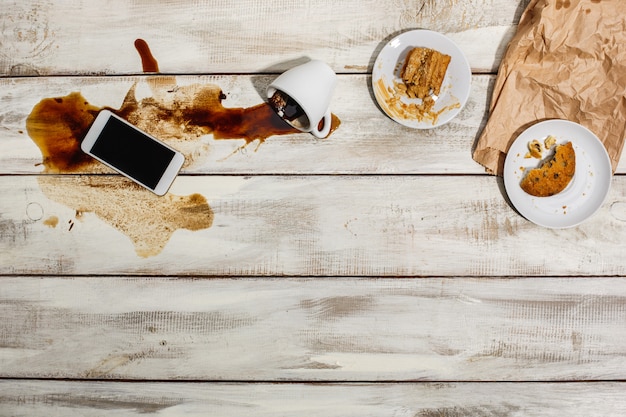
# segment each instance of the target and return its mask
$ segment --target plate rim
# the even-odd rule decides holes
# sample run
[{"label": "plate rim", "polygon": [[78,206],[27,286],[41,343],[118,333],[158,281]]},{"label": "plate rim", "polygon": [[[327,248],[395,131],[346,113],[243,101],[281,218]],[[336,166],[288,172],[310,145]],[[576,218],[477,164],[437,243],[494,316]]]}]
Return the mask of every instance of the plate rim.
[{"label": "plate rim", "polygon": [[[520,215],[529,221],[540,226],[553,229],[563,229],[575,227],[583,223],[595,214],[605,203],[611,188],[611,182],[613,174],[610,158],[605,146],[599,138],[588,128],[576,122],[565,119],[554,118],[537,122],[523,130],[511,143],[508,149],[504,164],[503,177],[505,190],[511,204]],[[597,206],[592,208],[588,215],[581,218],[573,217],[574,222],[558,222],[558,224],[545,222],[533,215],[533,210],[522,205],[523,202],[518,199],[517,194],[511,192],[512,186],[519,187],[519,180],[515,179],[513,173],[511,165],[516,158],[511,151],[516,145],[521,140],[535,130],[540,130],[550,125],[568,125],[576,129],[585,132],[588,137],[596,143],[602,151],[598,153],[597,157],[603,160],[602,166],[593,166],[596,177],[607,176],[606,184],[603,183],[605,190],[601,190],[605,194],[597,199]],[[552,198],[556,196],[544,197],[534,197],[530,196],[527,198],[546,199]],[[582,147],[580,143],[577,143],[575,137],[569,140],[573,141],[576,146]],[[601,170],[607,170],[603,174]],[[584,151],[589,151],[586,147]],[[553,129],[557,131],[558,127]]]},{"label": "plate rim", "polygon": [[[411,29],[398,34],[394,36],[386,42],[384,46],[378,53],[373,65],[371,80],[371,87],[378,106],[387,117],[396,122],[409,128],[415,129],[426,130],[436,128],[445,125],[454,119],[464,108],[469,98],[471,92],[472,76],[472,70],[469,61],[459,46],[451,38],[440,32],[428,29]],[[388,113],[379,96],[375,85],[382,76],[381,71],[379,67],[386,52],[396,48],[391,44],[403,39],[421,34],[436,37],[448,43],[462,59],[462,65],[463,69],[468,71],[463,71],[467,76],[467,90],[463,97],[458,97],[460,106],[449,111],[454,113],[443,122],[437,122],[433,124],[424,124],[420,122],[414,123],[408,123],[407,120],[394,117]]]}]

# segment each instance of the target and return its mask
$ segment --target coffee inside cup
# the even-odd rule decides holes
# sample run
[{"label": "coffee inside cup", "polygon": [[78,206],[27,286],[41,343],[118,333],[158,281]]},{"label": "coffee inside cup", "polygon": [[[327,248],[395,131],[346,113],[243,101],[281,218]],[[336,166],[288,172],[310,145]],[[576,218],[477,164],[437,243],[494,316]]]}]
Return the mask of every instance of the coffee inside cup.
[{"label": "coffee inside cup", "polygon": [[277,89],[269,100],[269,102],[279,116],[293,126],[300,129],[308,129],[310,124],[309,120],[301,106],[287,94]]}]

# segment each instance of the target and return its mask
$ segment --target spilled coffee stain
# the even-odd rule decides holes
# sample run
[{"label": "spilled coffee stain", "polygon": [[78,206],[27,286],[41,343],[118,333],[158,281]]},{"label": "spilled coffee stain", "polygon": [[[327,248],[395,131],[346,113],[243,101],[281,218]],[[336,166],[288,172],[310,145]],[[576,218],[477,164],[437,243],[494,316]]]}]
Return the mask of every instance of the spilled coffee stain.
[{"label": "spilled coffee stain", "polygon": [[[200,136],[212,134],[215,139],[244,139],[246,145],[257,140],[261,143],[271,136],[300,133],[280,118],[267,103],[245,108],[226,108],[221,103],[226,97],[219,86],[195,84],[177,87],[175,77],[150,77],[147,81],[153,96],[137,100],[135,84],[131,87],[119,109],[93,106],[80,92],[73,92],[64,97],[44,98],[32,110],[26,121],[27,132],[42,153],[44,173],[113,173],[110,169],[82,152],[80,144],[98,113],[105,108],[125,119],[132,124],[171,145],[185,155],[185,167],[201,161],[206,155],[207,145],[200,142]],[[38,182],[47,197],[81,213],[88,212],[94,213],[105,222],[129,237],[135,246],[138,255],[146,257],[160,253],[176,229],[200,230],[211,227],[214,215],[205,198],[198,194],[179,196],[168,194],[164,197],[157,196],[121,176],[88,178],[79,176],[65,177],[41,176]],[[141,58],[144,72],[158,72],[159,67],[146,42],[138,38],[135,46]],[[334,116],[331,133],[340,125],[339,119]]]},{"label": "spilled coffee stain", "polygon": [[54,228],[58,225],[59,219],[57,216],[51,216],[49,217],[43,221],[43,224],[49,227]]},{"label": "spilled coffee stain", "polygon": [[26,128],[29,135],[42,152],[43,164],[47,173],[70,173],[84,171],[97,170],[99,164],[93,158],[81,151],[80,146],[82,140],[101,108],[90,105],[80,93],[73,93],[65,97],[44,99],[35,106],[26,121]]},{"label": "spilled coffee stain", "polygon": [[159,73],[159,68],[157,60],[154,58],[148,45],[143,39],[137,39],[134,44],[134,45],[140,56],[142,63],[143,72],[152,72]]},{"label": "spilled coffee stain", "polygon": [[169,193],[161,198],[124,177],[108,176],[89,176],[65,177],[43,176],[39,180],[39,185],[48,198],[78,210],[91,212],[110,226],[125,234],[132,242],[138,255],[142,257],[154,256],[161,252],[175,231],[181,229],[194,231],[210,228],[214,215],[205,197],[199,194],[193,194],[186,196],[177,196]]}]

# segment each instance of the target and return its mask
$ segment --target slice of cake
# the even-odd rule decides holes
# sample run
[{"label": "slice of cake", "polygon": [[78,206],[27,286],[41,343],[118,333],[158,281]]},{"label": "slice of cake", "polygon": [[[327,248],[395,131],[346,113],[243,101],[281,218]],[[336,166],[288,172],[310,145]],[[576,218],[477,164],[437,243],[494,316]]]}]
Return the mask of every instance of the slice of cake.
[{"label": "slice of cake", "polygon": [[575,152],[570,141],[565,144],[556,146],[555,154],[548,160],[543,163],[540,167],[529,170],[520,183],[522,189],[528,194],[539,197],[545,197],[554,195],[564,190],[570,182],[574,175],[576,164]]},{"label": "slice of cake", "polygon": [[410,98],[418,98],[423,99],[432,95],[439,95],[440,91],[451,57],[429,48],[417,47],[411,50],[408,54],[401,73],[401,77],[407,88],[407,93]]}]

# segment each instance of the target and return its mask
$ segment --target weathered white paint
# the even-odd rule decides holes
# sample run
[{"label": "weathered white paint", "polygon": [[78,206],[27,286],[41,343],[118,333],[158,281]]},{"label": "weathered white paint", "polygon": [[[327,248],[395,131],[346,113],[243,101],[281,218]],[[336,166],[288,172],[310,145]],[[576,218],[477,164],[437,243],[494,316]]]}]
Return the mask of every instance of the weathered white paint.
[{"label": "weathered white paint", "polygon": [[[2,225],[0,245],[0,272],[7,274],[51,273],[58,274],[242,275],[251,276],[297,275],[444,276],[521,276],[590,275],[623,276],[626,270],[626,259],[623,255],[626,224],[624,213],[626,182],[622,176],[614,177],[609,197],[598,213],[576,228],[551,230],[537,226],[520,216],[507,203],[500,179],[489,176],[211,176],[178,177],[171,190],[172,195],[186,196],[197,193],[205,197],[214,214],[213,226],[194,232],[182,229],[175,231],[161,252],[150,257],[139,257],[127,235],[90,210],[105,206],[111,197],[121,200],[108,210],[125,212],[139,232],[163,220],[147,215],[133,200],[150,192],[122,187],[119,191],[100,194],[80,177],[0,176]],[[47,187],[60,187],[80,201],[74,207],[50,199],[40,190],[43,183]],[[196,214],[163,211],[163,216],[193,219]],[[36,203],[42,214],[32,219],[27,214],[30,203]],[[60,219],[56,227],[48,227],[44,221],[53,216]],[[150,243],[154,236],[145,233],[141,240]]]},{"label": "weathered white paint", "polygon": [[281,381],[523,381],[620,380],[626,373],[626,335],[623,330],[626,317],[626,281],[621,278],[551,278],[497,279],[456,277],[415,279],[379,278],[231,278],[225,279],[84,277],[64,278],[46,277],[4,277],[0,289],[0,368],[5,378],[80,378],[162,380]]},{"label": "weathered white paint", "polygon": [[[494,74],[527,0],[364,1],[165,1],[145,3],[116,0],[97,5],[79,1],[50,2],[0,1],[0,316],[0,415],[75,415],[350,416],[623,416],[626,412],[623,383],[602,381],[625,380],[626,262],[623,255],[626,220],[626,184],[618,174],[606,204],[591,220],[575,229],[556,231],[539,228],[521,218],[507,203],[500,180],[486,175],[471,158],[471,149],[485,121]],[[43,185],[79,185],[66,191],[81,196],[80,182],[100,177],[41,176],[41,154],[25,132],[25,119],[39,100],[80,91],[93,105],[118,107],[134,82],[142,94],[150,94],[133,41],[146,38],[163,72],[176,75],[177,85],[218,84],[226,94],[225,107],[253,106],[262,102],[264,87],[279,73],[308,57],[326,60],[341,75],[332,108],[343,124],[328,140],[317,140],[308,135],[273,137],[234,153],[244,141],[215,141],[209,134],[201,140],[199,163],[187,167],[171,191],[180,195],[198,193],[205,196],[215,216],[212,227],[196,231],[177,230],[158,255],[141,258],[126,235],[96,215],[48,198]],[[459,117],[447,126],[429,131],[411,131],[390,121],[378,110],[369,86],[369,73],[378,52],[393,35],[419,26],[449,35],[467,55],[474,71],[471,99]],[[142,226],[149,217],[142,208],[122,205]],[[617,173],[626,172],[623,160]]]},{"label": "weathered white paint", "polygon": [[[188,144],[181,150],[198,154],[197,161],[185,168],[183,172],[197,174],[234,173],[281,174],[485,174],[484,169],[471,158],[471,151],[488,117],[488,104],[494,79],[494,75],[475,75],[472,80],[472,94],[463,111],[448,124],[432,130],[413,130],[397,124],[383,114],[374,100],[369,75],[341,75],[330,106],[341,122],[339,128],[327,139],[317,139],[308,133],[271,137],[261,144],[257,140],[243,149],[244,139],[214,140],[210,134]],[[45,98],[66,96],[78,90],[92,105],[119,108],[130,88],[136,84],[138,99],[153,96],[146,81],[155,77],[92,77],[14,78],[0,79],[0,119],[2,123],[1,137],[3,151],[0,155],[0,174],[29,174],[42,172],[41,153],[25,130],[26,119],[38,102]],[[175,81],[179,86],[202,85],[218,85],[226,95],[223,105],[228,108],[256,106],[264,101],[263,93],[275,75],[237,75],[232,76],[176,76]],[[617,168],[618,175],[626,172],[626,157]],[[172,146],[184,146],[173,141]]]},{"label": "weathered white paint", "polygon": [[443,1],[417,0],[391,2],[370,0],[331,1],[323,0],[306,2],[287,0],[260,3],[255,0],[240,0],[225,3],[205,0],[194,2],[172,0],[147,3],[115,0],[99,6],[76,0],[53,3],[31,0],[17,2],[3,1],[0,10],[0,19],[3,23],[0,33],[0,75],[108,74],[135,73],[141,71],[141,63],[133,45],[136,38],[144,38],[150,45],[163,73],[252,73],[285,70],[294,61],[307,57],[325,60],[338,72],[366,72],[373,64],[376,54],[389,39],[401,31],[417,28],[424,28],[446,33],[454,38],[471,60],[472,67],[481,72],[494,70],[523,8],[528,1],[492,0]]},{"label": "weathered white paint", "polygon": [[622,417],[626,411],[623,383],[576,383],[560,384],[538,383],[527,384],[491,383],[469,384],[465,383],[347,384],[301,384],[175,383],[131,383],[24,381],[0,380],[0,406],[5,414],[13,416],[54,415],[87,417],[108,415],[141,416],[233,416],[252,415],[262,417],[286,416],[337,417],[459,417],[463,416],[534,417]]},{"label": "weathered white paint", "polygon": [[[471,158],[471,149],[486,120],[488,91],[493,82],[493,76],[479,75],[473,78],[472,96],[463,112],[449,124],[433,130],[423,131],[406,128],[386,117],[378,107],[372,95],[369,75],[341,75],[330,106],[341,122],[339,128],[326,139],[318,139],[306,133],[271,137],[259,146],[258,140],[239,152],[245,140],[214,140],[211,134],[185,145],[187,149],[200,154],[198,161],[185,169],[185,173],[268,173],[272,174],[307,173],[399,174],[406,173],[484,173],[484,169]],[[26,119],[38,102],[45,98],[66,96],[78,90],[92,105],[119,108],[130,88],[137,82],[137,98],[152,97],[152,92],[147,88],[146,77],[79,77],[0,79],[0,115],[3,125],[1,132],[4,150],[0,156],[0,173],[41,173],[41,153],[25,130]],[[199,85],[218,85],[227,96],[223,103],[225,107],[250,107],[264,102],[263,93],[275,76],[177,76],[176,81],[180,86]],[[183,146],[173,141],[172,146]]]}]

